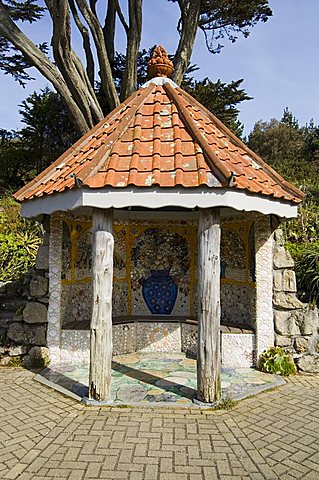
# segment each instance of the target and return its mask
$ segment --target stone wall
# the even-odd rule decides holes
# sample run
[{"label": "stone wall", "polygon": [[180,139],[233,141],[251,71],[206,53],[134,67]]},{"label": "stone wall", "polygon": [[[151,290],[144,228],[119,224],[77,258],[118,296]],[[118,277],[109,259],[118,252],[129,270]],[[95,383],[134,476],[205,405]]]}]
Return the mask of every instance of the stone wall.
[{"label": "stone wall", "polygon": [[[2,306],[2,314],[3,318],[1,327],[0,348],[0,365],[8,365],[17,366],[21,364],[26,367],[40,367],[45,365],[48,361],[48,350],[46,346],[47,315],[48,295],[48,254],[49,232],[46,231],[43,238],[43,243],[39,248],[36,260],[35,268],[25,274],[23,278],[13,282],[9,282],[2,286],[1,293],[6,300]],[[6,306],[10,304],[10,299],[14,302],[20,298],[19,306],[12,316]]]},{"label": "stone wall", "polygon": [[297,297],[296,279],[294,269],[294,262],[289,252],[284,249],[284,238],[281,230],[277,229],[274,234],[273,269],[273,299],[274,315],[275,337],[275,345],[282,347],[287,351],[292,354],[299,370],[307,372],[319,373],[319,330],[318,311],[316,307],[301,302]]}]

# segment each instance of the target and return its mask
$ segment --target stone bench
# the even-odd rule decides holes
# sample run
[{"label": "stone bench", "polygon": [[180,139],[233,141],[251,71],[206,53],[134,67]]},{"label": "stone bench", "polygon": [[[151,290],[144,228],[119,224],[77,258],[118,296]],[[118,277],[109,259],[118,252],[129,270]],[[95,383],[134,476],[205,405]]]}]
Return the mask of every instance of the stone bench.
[{"label": "stone bench", "polygon": [[[193,318],[156,316],[157,317],[113,317],[113,355],[131,353],[136,351],[143,352],[183,352],[189,356],[196,357],[197,349],[197,320]],[[247,325],[226,323],[221,326],[221,341],[222,363],[224,368],[251,367],[254,362],[254,354],[255,334],[253,329]],[[63,326],[61,334],[61,361],[74,363],[87,362],[89,357],[89,321],[75,322]]]}]

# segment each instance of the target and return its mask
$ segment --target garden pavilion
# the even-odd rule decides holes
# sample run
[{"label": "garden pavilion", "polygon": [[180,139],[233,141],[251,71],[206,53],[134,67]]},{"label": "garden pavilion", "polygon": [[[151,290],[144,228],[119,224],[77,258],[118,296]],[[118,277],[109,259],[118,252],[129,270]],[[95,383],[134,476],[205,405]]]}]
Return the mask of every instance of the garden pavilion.
[{"label": "garden pavilion", "polygon": [[[253,364],[257,355],[274,343],[272,292],[272,237],[276,219],[295,217],[303,195],[255,154],[208,110],[168,78],[173,68],[163,47],[157,47],[149,64],[150,79],[37,177],[16,193],[15,198],[22,203],[22,216],[30,218],[50,217],[49,294],[47,344],[53,361],[71,361],[84,355],[90,356],[89,396],[98,401],[107,401],[110,394],[113,326],[113,352],[181,350],[197,356],[197,396],[202,402],[214,402],[220,398],[220,372],[221,356],[226,365],[230,357],[239,364]],[[220,345],[221,317],[222,321],[222,346]]]}]

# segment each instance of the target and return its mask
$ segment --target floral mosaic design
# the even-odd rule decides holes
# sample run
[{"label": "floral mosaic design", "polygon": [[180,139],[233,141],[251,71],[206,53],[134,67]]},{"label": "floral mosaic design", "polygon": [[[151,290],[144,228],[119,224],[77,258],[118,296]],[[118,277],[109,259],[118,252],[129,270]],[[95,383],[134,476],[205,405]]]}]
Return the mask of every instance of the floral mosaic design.
[{"label": "floral mosaic design", "polygon": [[62,224],[62,263],[61,278],[64,279],[70,279],[71,277],[71,250],[72,244],[71,235],[69,227],[67,223],[63,221]]},{"label": "floral mosaic design", "polygon": [[118,278],[126,278],[126,273],[127,253],[126,255],[127,247],[127,229],[124,227],[117,231],[114,232],[114,276]]},{"label": "floral mosaic design", "polygon": [[221,278],[228,278],[233,280],[244,281],[246,280],[246,254],[245,245],[241,237],[234,231],[229,228],[223,228],[221,235]]},{"label": "floral mosaic design", "polygon": [[187,298],[189,294],[189,270],[190,266],[187,240],[177,233],[167,230],[162,230],[154,228],[149,228],[138,237],[132,249],[132,266],[131,279],[133,291],[142,289],[143,297],[151,313],[166,314],[171,313],[177,297],[177,291]]},{"label": "floral mosaic design", "polygon": [[83,231],[79,230],[79,226],[77,225],[79,236],[76,243],[75,268],[75,278],[78,279],[86,278],[90,277],[91,273],[92,261],[92,233],[91,228]]}]

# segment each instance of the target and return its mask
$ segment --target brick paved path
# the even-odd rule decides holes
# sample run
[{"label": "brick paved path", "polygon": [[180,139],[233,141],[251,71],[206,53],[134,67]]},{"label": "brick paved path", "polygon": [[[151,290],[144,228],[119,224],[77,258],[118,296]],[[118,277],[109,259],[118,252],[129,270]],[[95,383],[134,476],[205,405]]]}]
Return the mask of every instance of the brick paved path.
[{"label": "brick paved path", "polygon": [[205,413],[195,410],[160,408],[101,408],[86,407],[51,390],[34,381],[32,373],[21,369],[0,369],[0,479],[38,480],[43,479],[64,479],[73,480],[92,479],[159,480],[267,479],[319,479],[319,376],[302,376],[289,380],[287,385],[240,402],[231,412],[222,411]]}]

